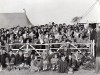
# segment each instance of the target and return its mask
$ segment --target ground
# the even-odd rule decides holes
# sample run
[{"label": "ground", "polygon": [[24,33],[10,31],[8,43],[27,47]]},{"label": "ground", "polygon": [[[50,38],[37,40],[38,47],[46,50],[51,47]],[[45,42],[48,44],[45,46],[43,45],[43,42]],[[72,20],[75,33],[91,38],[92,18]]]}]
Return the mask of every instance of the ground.
[{"label": "ground", "polygon": [[0,72],[0,75],[100,75],[100,74],[96,74],[94,70],[88,71],[90,70],[84,70],[82,69],[78,71],[73,74],[59,73],[51,71],[41,72],[31,72],[28,70],[19,70],[21,71],[17,70],[13,70],[9,72],[10,71],[4,71]]}]

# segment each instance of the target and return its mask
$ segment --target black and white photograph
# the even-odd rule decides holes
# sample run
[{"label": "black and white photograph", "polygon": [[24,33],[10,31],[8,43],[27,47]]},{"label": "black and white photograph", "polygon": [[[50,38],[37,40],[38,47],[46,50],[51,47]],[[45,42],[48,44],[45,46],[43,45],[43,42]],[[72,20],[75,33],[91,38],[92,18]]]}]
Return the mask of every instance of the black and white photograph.
[{"label": "black and white photograph", "polygon": [[100,75],[100,0],[0,0],[0,75]]}]

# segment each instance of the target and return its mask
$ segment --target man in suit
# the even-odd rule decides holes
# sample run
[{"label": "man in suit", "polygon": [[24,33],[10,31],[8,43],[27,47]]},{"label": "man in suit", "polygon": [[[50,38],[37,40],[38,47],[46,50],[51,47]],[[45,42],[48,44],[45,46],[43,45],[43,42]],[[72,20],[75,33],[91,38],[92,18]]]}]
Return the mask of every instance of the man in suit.
[{"label": "man in suit", "polygon": [[91,41],[96,40],[96,35],[97,31],[96,33],[96,28],[94,28],[90,27],[90,40],[93,40]]}]

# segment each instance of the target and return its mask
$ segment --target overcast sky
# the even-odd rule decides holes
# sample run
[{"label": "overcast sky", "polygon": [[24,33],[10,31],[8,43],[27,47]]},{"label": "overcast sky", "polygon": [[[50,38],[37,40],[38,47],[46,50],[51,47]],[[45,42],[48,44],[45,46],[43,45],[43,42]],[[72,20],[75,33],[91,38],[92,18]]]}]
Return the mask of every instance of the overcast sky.
[{"label": "overcast sky", "polygon": [[[26,9],[28,18],[29,18],[31,22],[35,25],[41,24],[45,24],[50,22],[61,23],[65,23],[69,24],[71,22],[72,18],[74,18],[76,16],[82,16],[88,9],[96,0],[0,0],[0,13],[7,13],[20,12],[24,12],[23,9],[24,8]],[[99,21],[100,23],[100,5],[98,4],[97,4],[92,12],[84,18],[84,21]]]}]

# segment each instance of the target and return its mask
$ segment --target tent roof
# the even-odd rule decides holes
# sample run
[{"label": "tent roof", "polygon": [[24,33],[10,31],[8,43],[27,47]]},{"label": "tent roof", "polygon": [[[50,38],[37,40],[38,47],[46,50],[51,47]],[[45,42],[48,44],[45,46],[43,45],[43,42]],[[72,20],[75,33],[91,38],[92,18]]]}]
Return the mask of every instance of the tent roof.
[{"label": "tent roof", "polygon": [[0,13],[0,28],[9,28],[14,27],[20,25],[18,26],[23,26],[32,25],[27,16],[26,13]]},{"label": "tent roof", "polygon": [[[91,7],[93,8],[88,9],[88,14],[87,11],[85,15],[82,19],[81,21],[80,19],[80,23],[100,23],[100,4],[99,0],[97,0],[95,4],[94,3],[94,7],[93,4]],[[83,16],[83,15],[82,14],[82,16]]]}]

